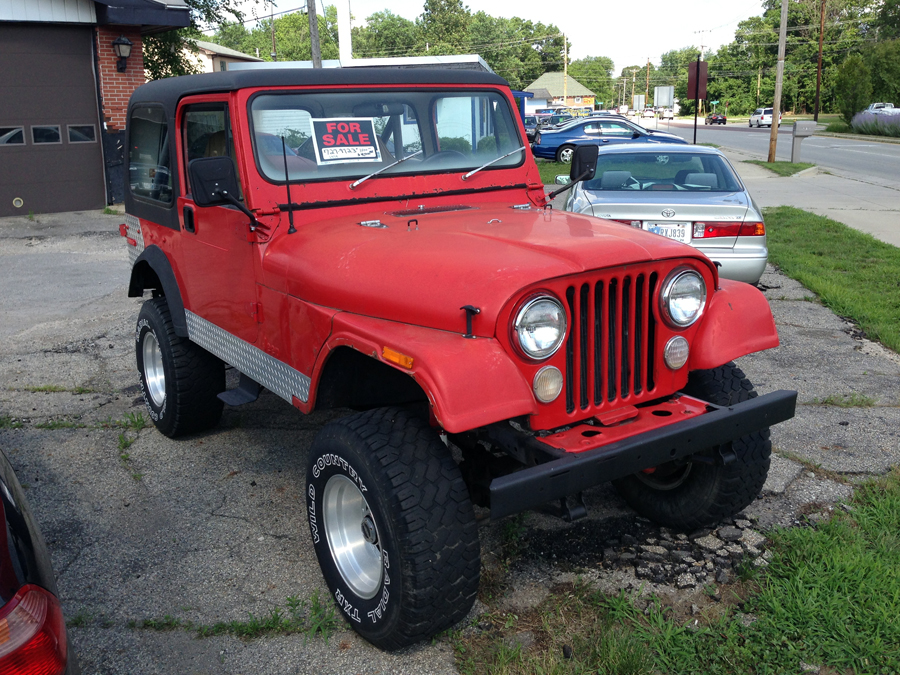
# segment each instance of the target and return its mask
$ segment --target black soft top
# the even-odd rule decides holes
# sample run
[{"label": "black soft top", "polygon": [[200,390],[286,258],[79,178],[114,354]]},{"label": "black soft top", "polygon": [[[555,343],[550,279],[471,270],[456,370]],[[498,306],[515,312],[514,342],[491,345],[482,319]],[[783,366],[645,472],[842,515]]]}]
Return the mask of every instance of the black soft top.
[{"label": "black soft top", "polygon": [[502,86],[509,86],[506,80],[494,74],[479,71],[455,69],[385,68],[271,68],[217,72],[160,79],[138,87],[132,95],[130,104],[143,103],[161,103],[171,112],[181,98],[188,95],[231,91],[243,88],[255,87],[356,85],[367,86],[390,84],[430,85],[451,84],[490,84]]}]

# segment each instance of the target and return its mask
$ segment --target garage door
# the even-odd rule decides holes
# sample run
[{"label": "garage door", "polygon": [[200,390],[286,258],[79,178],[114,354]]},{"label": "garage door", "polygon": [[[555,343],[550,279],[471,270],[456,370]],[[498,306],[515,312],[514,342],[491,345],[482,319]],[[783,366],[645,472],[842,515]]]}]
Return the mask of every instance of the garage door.
[{"label": "garage door", "polygon": [[5,23],[0,25],[0,103],[0,216],[19,215],[104,208],[105,196],[97,96],[94,77],[91,27],[42,26]]}]

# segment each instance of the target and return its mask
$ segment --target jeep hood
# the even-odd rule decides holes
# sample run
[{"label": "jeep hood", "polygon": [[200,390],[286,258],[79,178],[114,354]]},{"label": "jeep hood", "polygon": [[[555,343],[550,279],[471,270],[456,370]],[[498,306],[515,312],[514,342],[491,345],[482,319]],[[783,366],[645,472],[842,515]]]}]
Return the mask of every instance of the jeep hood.
[{"label": "jeep hood", "polygon": [[464,305],[473,305],[481,310],[474,323],[474,334],[493,336],[498,314],[506,303],[530,288],[540,288],[540,281],[593,270],[661,259],[693,258],[701,265],[711,265],[704,255],[691,247],[646,232],[578,214],[534,208],[520,209],[503,205],[429,213],[427,209],[412,215],[384,209],[354,216],[298,222],[296,234],[286,235],[287,222],[283,222],[272,242],[265,247],[262,264],[263,284],[311,303],[353,313],[461,333],[465,331]]}]

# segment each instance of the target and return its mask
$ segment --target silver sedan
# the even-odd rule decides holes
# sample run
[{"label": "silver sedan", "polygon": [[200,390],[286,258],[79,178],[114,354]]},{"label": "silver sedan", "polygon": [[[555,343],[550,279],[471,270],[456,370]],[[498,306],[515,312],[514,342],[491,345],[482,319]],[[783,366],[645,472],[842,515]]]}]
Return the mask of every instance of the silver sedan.
[{"label": "silver sedan", "polygon": [[[711,147],[655,144],[651,146],[605,147],[600,149],[595,173],[571,189],[566,204],[567,210],[616,221],[628,226],[643,229],[696,247],[718,265],[721,277],[756,284],[765,269],[768,254],[763,216],[732,166],[721,152]],[[569,176],[557,176],[557,184],[568,184]]]}]

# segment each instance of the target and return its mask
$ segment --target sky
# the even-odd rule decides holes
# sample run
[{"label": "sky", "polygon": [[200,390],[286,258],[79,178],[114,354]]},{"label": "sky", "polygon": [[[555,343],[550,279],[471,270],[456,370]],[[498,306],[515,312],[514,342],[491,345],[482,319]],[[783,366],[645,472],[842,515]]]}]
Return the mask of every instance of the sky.
[{"label": "sky", "polygon": [[[752,16],[761,16],[762,0],[691,0],[687,3],[668,0],[600,0],[586,2],[539,0],[463,0],[472,13],[483,11],[493,16],[509,18],[517,16],[523,19],[555,25],[565,34],[571,45],[570,60],[593,56],[606,56],[614,59],[616,75],[625,67],[650,62],[658,66],[660,54],[692,45],[715,49],[732,41],[739,22]],[[423,12],[424,0],[349,0],[354,26],[363,24],[367,16],[386,9],[412,21]],[[276,0],[275,13],[305,7],[305,0]],[[253,0],[245,0],[244,10],[249,18]],[[323,4],[335,4],[335,0],[319,0],[319,13]],[[261,0],[255,5],[258,13],[263,12]]]}]

